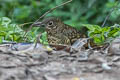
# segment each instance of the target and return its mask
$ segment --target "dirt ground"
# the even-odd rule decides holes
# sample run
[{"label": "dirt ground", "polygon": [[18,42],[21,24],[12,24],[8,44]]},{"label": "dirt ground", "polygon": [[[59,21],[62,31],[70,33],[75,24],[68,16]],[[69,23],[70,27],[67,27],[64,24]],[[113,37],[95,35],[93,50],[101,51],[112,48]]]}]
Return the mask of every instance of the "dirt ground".
[{"label": "dirt ground", "polygon": [[[13,46],[7,45],[1,45],[0,48],[0,80],[120,80],[120,75],[119,77],[120,71],[120,55],[118,50],[118,52],[113,54],[109,53],[108,48],[107,46],[105,49],[101,48],[97,49],[89,49],[81,50],[75,51],[77,50],[72,50],[71,52],[67,52],[64,50],[49,50],[46,48],[41,47],[33,49],[29,48],[29,50],[22,46],[23,50],[17,46],[18,49],[16,51],[15,48]],[[29,47],[31,46],[30,44]],[[111,47],[110,45],[109,48]]]}]

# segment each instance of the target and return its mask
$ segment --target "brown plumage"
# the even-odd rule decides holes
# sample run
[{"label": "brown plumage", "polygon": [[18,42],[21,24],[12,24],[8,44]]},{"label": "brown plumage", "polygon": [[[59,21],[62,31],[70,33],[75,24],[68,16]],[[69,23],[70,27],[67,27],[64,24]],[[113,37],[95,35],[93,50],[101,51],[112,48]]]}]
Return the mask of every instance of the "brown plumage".
[{"label": "brown plumage", "polygon": [[81,33],[81,32],[76,29],[75,28],[65,24],[58,18],[52,17],[50,17],[45,19],[41,22],[38,22],[33,25],[38,26],[44,25],[45,27],[45,29],[47,33],[48,43],[51,44],[60,44],[71,45],[78,39],[82,37],[86,37],[82,34]]}]

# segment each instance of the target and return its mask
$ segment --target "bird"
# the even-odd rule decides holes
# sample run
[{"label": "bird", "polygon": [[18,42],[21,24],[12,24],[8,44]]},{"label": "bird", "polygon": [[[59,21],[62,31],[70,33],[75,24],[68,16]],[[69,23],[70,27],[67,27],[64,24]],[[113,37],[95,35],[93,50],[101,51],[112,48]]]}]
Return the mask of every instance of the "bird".
[{"label": "bird", "polygon": [[44,26],[45,28],[46,33],[47,31],[47,39],[49,44],[58,45],[58,44],[71,45],[77,40],[80,38],[85,38],[86,36],[74,27],[71,26],[66,24],[60,19],[56,17],[50,17],[43,19],[41,22],[37,22],[33,25],[37,27]]}]

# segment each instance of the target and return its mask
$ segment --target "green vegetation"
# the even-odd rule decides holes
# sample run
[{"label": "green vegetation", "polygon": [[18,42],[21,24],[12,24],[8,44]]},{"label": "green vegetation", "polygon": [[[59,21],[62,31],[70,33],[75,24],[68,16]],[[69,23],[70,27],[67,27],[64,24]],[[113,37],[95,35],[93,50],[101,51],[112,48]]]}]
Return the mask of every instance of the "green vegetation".
[{"label": "green vegetation", "polygon": [[17,41],[17,42],[21,41],[22,37],[22,35],[24,32],[18,25],[14,24],[12,24],[10,19],[6,17],[2,17],[1,19],[0,17],[0,43],[4,42],[2,41],[4,40],[13,41]]},{"label": "green vegetation", "polygon": [[[1,19],[0,17],[0,42],[1,44],[4,40],[7,41],[22,42],[26,42],[24,41],[29,42],[34,42],[35,41],[38,34],[38,32],[39,28],[34,28],[30,31],[28,32],[26,37],[24,37],[25,31],[18,25],[10,22],[12,21],[10,19],[6,17],[2,17]],[[42,34],[42,38],[41,36],[40,42],[44,44],[49,44],[47,43],[46,32],[45,32],[43,33]]]},{"label": "green vegetation", "polygon": [[99,44],[103,44],[109,42],[115,38],[119,36],[120,36],[120,25],[115,24],[114,26],[107,27],[103,27],[103,28],[97,25],[84,24],[83,26],[86,26],[88,30],[88,36],[93,39],[94,43]]},{"label": "green vegetation", "polygon": [[[116,4],[120,2],[118,2],[115,0],[99,0],[101,1],[93,0],[73,0],[72,2],[67,4],[63,6],[58,8],[46,16],[53,16],[60,17],[65,23],[79,27],[82,24],[80,23],[89,24],[93,24],[102,25],[103,22],[105,18],[114,6],[116,5],[119,7],[115,9],[114,12],[112,12],[109,19],[106,24],[106,25],[110,26],[116,24],[114,23],[118,23],[119,25],[120,17],[120,10],[118,10],[120,6],[120,4]],[[12,18],[12,22],[24,24],[23,23],[29,22],[33,22],[39,18],[37,17],[39,17],[47,11],[52,8],[66,1],[68,0],[65,0],[33,0],[0,0],[0,6],[1,10],[0,13],[0,17],[1,17],[5,16],[10,18],[11,20]]]},{"label": "green vegetation", "polygon": [[[77,28],[81,28],[79,27],[84,26],[88,28],[88,36],[91,38],[93,38],[95,43],[100,44],[111,41],[114,38],[120,36],[119,21],[120,23],[120,4],[118,1],[114,0],[99,0],[101,1],[93,0],[73,0],[72,2],[68,4],[58,8],[52,12],[47,15],[46,17],[49,16],[55,16],[61,18],[65,23],[76,27]],[[43,28],[32,28],[32,30],[28,32],[26,37],[25,37],[22,35],[26,32],[24,30],[29,27],[29,25],[25,25],[23,28],[19,25],[22,24],[32,22],[33,22],[36,20],[43,14],[50,9],[56,6],[57,5],[59,5],[65,1],[66,0],[42,0],[44,1],[36,0],[0,0],[0,6],[1,10],[0,15],[0,42],[1,44],[4,40],[8,41],[21,42],[27,41],[25,42],[33,42],[35,41],[37,36],[39,33],[39,31],[42,32],[42,37],[40,38],[40,42],[42,42],[44,44],[48,44],[47,42],[46,33]],[[109,16],[104,26],[108,26],[106,27],[101,27],[105,19],[109,14]]]},{"label": "green vegetation", "polygon": [[[0,17],[0,42],[1,44],[4,40],[9,41],[20,42],[24,42],[26,38],[26,42],[33,42],[35,41],[38,34],[39,34],[38,31],[39,28],[34,28],[30,31],[28,32],[26,37],[23,36],[24,33],[25,35],[25,31],[21,29],[19,25],[11,23],[11,20],[10,19],[6,17],[2,17],[1,19]],[[97,25],[83,24],[83,26],[85,26],[88,30],[88,36],[94,40],[94,43],[99,44],[103,44],[107,42],[109,42],[114,38],[120,36],[120,25],[115,24],[114,26],[107,27],[103,27],[103,28]],[[46,38],[47,33],[45,31],[44,33],[43,31],[42,36],[39,41],[44,44],[48,44],[47,41],[47,36]]]}]

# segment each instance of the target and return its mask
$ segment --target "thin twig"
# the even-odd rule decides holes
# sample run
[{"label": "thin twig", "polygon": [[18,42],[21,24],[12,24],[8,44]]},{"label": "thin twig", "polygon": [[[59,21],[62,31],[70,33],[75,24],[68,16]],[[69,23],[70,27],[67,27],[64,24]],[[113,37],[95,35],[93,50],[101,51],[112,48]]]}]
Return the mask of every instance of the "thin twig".
[{"label": "thin twig", "polygon": [[40,38],[42,34],[41,32],[36,38],[35,46],[34,46],[33,50],[37,47],[37,43],[38,43]]},{"label": "thin twig", "polygon": [[24,23],[19,25],[20,27],[25,25],[35,23],[33,22],[26,22],[28,23]]},{"label": "thin twig", "polygon": [[116,4],[111,10],[106,17],[101,27],[105,27],[103,26],[107,23],[106,22],[110,16],[113,11],[117,8],[118,2]]},{"label": "thin twig", "polygon": [[63,3],[53,8],[52,8],[48,11],[43,14],[38,20],[41,18],[42,18],[52,11],[59,7],[71,2],[73,0],[69,0],[69,1]]},{"label": "thin twig", "polygon": [[106,17],[101,27],[105,27],[103,26],[107,23],[106,22],[110,16],[111,14],[114,10],[112,10]]},{"label": "thin twig", "polygon": [[38,22],[38,21],[49,13],[56,9],[57,8],[62,6],[68,3],[72,2],[72,0],[70,0],[68,1],[63,3],[55,7],[50,9],[50,10],[46,12],[41,16],[32,24],[31,25],[30,27],[23,36],[24,38],[29,30],[30,31],[33,25]]}]

